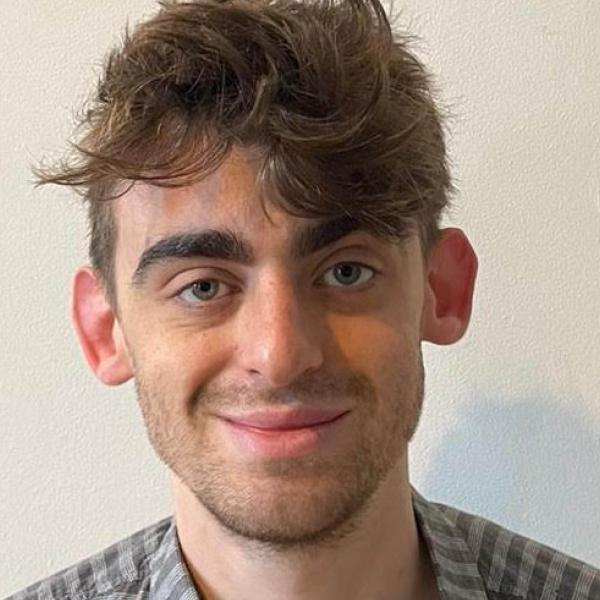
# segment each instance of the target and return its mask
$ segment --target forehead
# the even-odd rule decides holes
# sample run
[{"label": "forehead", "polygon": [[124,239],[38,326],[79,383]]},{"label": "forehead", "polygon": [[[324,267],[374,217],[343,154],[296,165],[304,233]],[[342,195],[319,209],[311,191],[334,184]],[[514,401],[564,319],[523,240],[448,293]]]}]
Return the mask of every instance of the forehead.
[{"label": "forehead", "polygon": [[[129,262],[138,260],[145,250],[163,239],[176,234],[196,233],[210,229],[217,230],[225,229],[248,241],[257,256],[274,249],[286,251],[297,258],[302,251],[318,244],[314,230],[310,242],[306,235],[301,239],[302,232],[331,220],[331,218],[304,218],[291,215],[270,203],[268,198],[261,198],[262,191],[257,184],[257,163],[250,157],[238,152],[233,152],[219,168],[201,181],[187,187],[163,188],[142,183],[138,183],[127,193],[115,201],[114,210],[117,233],[116,256]],[[321,232],[321,241],[332,240],[354,232],[379,237],[372,231],[368,231],[355,220],[347,218],[335,226]]]},{"label": "forehead", "polygon": [[179,228],[210,223],[227,217],[233,221],[257,221],[257,216],[253,209],[259,199],[256,182],[256,166],[249,158],[235,152],[214,172],[195,184],[176,188],[160,187],[140,182],[136,183],[132,189],[115,201],[114,210],[116,221],[120,229],[129,233],[159,234],[159,230],[164,227]]},{"label": "forehead", "polygon": [[256,159],[239,151],[233,151],[218,169],[200,181],[185,187],[167,188],[138,183],[126,194],[115,201],[115,218],[119,240],[125,244],[146,247],[162,237],[177,232],[198,231],[209,228],[220,229],[225,227],[236,232],[244,232],[246,239],[256,238],[258,246],[279,240],[286,242],[294,232],[312,224],[328,220],[320,217],[298,217],[290,214],[273,203],[264,189],[258,183],[258,164]]}]

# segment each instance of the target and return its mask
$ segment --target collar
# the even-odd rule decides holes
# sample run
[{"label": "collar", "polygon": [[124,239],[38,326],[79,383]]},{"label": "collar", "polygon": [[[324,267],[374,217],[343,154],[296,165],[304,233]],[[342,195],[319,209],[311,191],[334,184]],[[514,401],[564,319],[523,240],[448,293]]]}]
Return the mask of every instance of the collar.
[{"label": "collar", "polygon": [[149,566],[150,575],[149,600],[202,600],[199,596],[184,560],[177,534],[175,517],[173,516],[170,524],[157,551],[151,559]]},{"label": "collar", "polygon": [[453,521],[441,509],[437,504],[429,502],[412,487],[412,497],[413,507],[420,535],[425,542],[433,567],[442,600],[484,600],[488,598],[482,577],[478,569],[477,560],[470,548]]}]

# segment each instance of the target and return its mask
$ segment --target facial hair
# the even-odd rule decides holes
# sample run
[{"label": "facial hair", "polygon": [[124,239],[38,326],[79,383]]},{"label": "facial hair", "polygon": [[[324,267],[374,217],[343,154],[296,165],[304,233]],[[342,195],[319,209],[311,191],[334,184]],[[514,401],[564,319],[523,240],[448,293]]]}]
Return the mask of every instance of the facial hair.
[{"label": "facial hair", "polygon": [[[158,456],[180,479],[227,533],[266,550],[281,551],[309,551],[317,547],[333,547],[357,528],[377,489],[402,456],[418,425],[424,397],[424,375],[422,354],[419,346],[409,365],[379,397],[372,382],[364,374],[353,374],[345,380],[305,379],[283,390],[261,395],[246,387],[233,386],[217,389],[199,389],[188,399],[173,398],[166,376],[158,377],[146,372],[135,363],[137,396],[150,441]],[[333,453],[298,458],[240,462],[227,455],[214,433],[214,424],[209,415],[293,404],[325,407],[338,405],[341,398],[353,405],[351,428],[352,443]]]}]

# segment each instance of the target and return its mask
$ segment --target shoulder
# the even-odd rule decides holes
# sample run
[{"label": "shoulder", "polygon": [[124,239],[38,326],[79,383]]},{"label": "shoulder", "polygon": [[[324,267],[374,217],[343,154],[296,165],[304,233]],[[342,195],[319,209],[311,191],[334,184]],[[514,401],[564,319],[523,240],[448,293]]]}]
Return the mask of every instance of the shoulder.
[{"label": "shoulder", "polygon": [[490,599],[500,600],[517,598],[525,600],[549,599],[562,600],[575,600],[600,599],[600,570],[550,547],[535,541],[508,529],[488,519],[441,504],[432,503],[454,527],[457,533],[465,541],[472,553]]},{"label": "shoulder", "polygon": [[168,517],[152,525],[140,530],[97,553],[73,565],[31,585],[4,600],[90,600],[100,598],[107,600],[114,598],[124,599],[135,594],[137,599],[145,597],[139,593],[148,588],[150,571],[149,562],[160,546],[162,539],[172,523],[173,517]]}]

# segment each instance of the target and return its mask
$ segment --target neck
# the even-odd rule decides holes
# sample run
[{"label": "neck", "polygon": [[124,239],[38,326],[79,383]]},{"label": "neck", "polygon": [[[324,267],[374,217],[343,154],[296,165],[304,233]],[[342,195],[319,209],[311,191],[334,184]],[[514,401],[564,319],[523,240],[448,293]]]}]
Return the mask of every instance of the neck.
[{"label": "neck", "polygon": [[174,474],[173,485],[177,530],[183,556],[195,585],[207,600],[257,599],[320,600],[339,598],[350,600],[368,598],[375,600],[434,598],[435,580],[427,552],[419,536],[412,505],[406,462],[392,471],[379,487],[357,525],[345,536],[337,540],[335,546],[318,546],[302,550],[276,551],[234,536],[222,527]]}]

